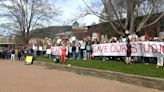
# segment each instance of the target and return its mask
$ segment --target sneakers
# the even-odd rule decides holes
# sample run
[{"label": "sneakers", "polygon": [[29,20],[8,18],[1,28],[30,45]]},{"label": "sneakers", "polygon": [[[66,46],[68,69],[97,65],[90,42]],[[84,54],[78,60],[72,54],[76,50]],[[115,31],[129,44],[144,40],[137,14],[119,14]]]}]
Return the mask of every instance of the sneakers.
[{"label": "sneakers", "polygon": [[145,63],[145,65],[148,65],[150,63]]},{"label": "sneakers", "polygon": [[85,57],[83,60],[87,60]]},{"label": "sneakers", "polygon": [[159,68],[159,66],[156,66],[156,68]]}]

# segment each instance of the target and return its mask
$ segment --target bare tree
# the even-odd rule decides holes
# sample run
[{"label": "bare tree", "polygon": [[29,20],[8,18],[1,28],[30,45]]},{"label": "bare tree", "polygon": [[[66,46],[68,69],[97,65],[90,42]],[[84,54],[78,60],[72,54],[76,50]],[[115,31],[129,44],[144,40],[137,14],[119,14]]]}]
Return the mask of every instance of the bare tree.
[{"label": "bare tree", "polygon": [[[99,0],[99,2],[96,2],[88,3],[84,0],[83,1],[87,8],[85,11],[87,13],[89,13],[97,16],[102,20],[100,21],[105,21],[109,23],[116,32],[121,35],[124,35],[124,31],[127,30],[131,33],[135,31],[137,32],[141,31],[142,28],[145,28],[154,24],[158,21],[163,17],[164,17],[164,12],[162,8],[163,5],[164,7],[164,3],[163,0]],[[96,12],[98,11],[93,9],[96,9],[92,7],[96,7],[97,3],[102,3],[103,8],[102,12]],[[152,23],[147,24],[148,20],[152,17],[153,14],[155,14],[158,13],[159,15],[158,17],[154,18],[154,20],[150,22]],[[142,15],[142,18],[138,18],[141,17]]]},{"label": "bare tree", "polygon": [[48,0],[1,0],[0,3],[1,8],[3,11],[1,15],[3,17],[9,21],[4,23],[3,22],[3,27],[5,27],[12,31],[16,32],[20,34],[22,39],[24,43],[24,45],[27,45],[31,37],[30,31],[33,30],[38,27],[45,24],[44,23],[50,22],[48,21],[54,19],[54,17],[58,15],[59,13],[58,9],[54,6],[56,5],[51,5]]}]

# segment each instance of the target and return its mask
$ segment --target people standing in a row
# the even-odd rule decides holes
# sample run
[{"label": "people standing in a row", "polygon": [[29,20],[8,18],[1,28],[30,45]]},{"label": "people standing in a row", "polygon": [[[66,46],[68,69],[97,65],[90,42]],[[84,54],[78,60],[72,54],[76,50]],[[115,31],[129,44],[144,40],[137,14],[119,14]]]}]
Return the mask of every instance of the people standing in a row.
[{"label": "people standing in a row", "polygon": [[75,42],[69,43],[68,47],[69,55],[68,55],[70,59],[74,59],[72,60],[79,59],[83,59],[84,60],[93,58],[92,57],[92,46],[91,41],[86,41],[88,42],[84,41],[80,43],[81,42],[77,42],[73,41]]},{"label": "people standing in a row", "polygon": [[34,52],[32,48],[25,48],[27,47],[23,48],[6,48],[4,47],[0,49],[0,58],[3,59],[10,59],[11,61],[20,60],[18,61],[23,61],[27,55],[32,55],[33,57],[34,53]]}]

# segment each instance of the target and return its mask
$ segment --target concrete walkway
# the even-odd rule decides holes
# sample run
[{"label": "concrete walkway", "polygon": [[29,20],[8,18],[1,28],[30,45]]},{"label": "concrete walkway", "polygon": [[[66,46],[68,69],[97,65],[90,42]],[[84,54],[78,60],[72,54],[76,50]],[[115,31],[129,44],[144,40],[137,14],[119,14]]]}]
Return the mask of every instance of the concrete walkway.
[{"label": "concrete walkway", "polygon": [[116,81],[98,78],[89,76],[85,76],[72,73],[68,72],[61,71],[55,70],[46,69],[45,67],[32,65],[24,65],[24,64],[17,61],[12,62],[10,61],[0,60],[0,92],[164,92],[156,89],[152,89],[123,83]]}]

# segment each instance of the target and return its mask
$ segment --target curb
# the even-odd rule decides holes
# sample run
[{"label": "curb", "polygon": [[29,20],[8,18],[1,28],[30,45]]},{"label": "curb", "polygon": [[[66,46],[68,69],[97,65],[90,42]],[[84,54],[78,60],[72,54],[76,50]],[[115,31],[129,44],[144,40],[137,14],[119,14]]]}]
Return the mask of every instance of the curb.
[{"label": "curb", "polygon": [[164,90],[164,79],[160,78],[158,78],[143,76],[138,75],[126,74],[117,72],[109,71],[95,69],[87,68],[72,66],[61,65],[44,62],[36,61],[35,62],[34,64],[37,65],[45,66],[49,69],[55,69],[69,72],[73,72],[74,73],[86,75],[99,77],[100,78],[104,78],[112,80],[114,80],[127,83],[135,85],[142,86],[150,88],[156,88],[154,89]]}]

